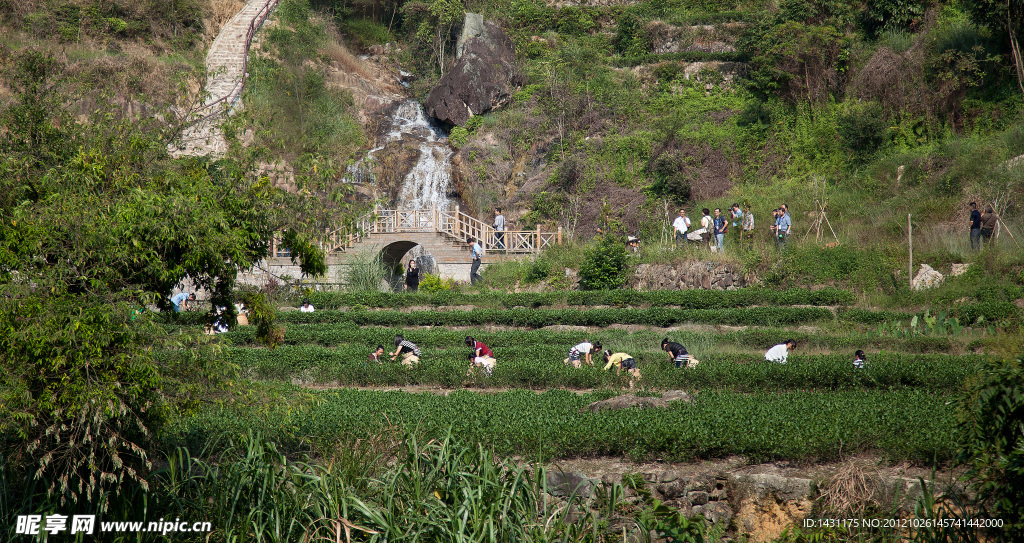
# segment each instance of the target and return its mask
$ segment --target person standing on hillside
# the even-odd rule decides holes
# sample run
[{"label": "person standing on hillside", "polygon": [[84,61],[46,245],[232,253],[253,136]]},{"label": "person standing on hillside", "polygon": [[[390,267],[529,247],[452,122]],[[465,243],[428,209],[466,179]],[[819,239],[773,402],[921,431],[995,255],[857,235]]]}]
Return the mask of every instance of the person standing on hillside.
[{"label": "person standing on hillside", "polygon": [[405,286],[406,291],[411,292],[418,292],[418,285],[420,281],[420,271],[415,259],[410,260],[406,271]]},{"label": "person standing on hillside", "polygon": [[715,245],[717,252],[722,253],[723,251],[723,244],[725,235],[728,229],[728,221],[723,217],[719,208],[714,209],[714,217],[713,221],[715,240]]},{"label": "person standing on hillside", "polygon": [[505,246],[504,233],[506,228],[505,219],[502,213],[502,208],[497,206],[493,226],[495,233],[495,245],[500,250],[505,250]]},{"label": "person standing on hillside", "polygon": [[676,248],[678,248],[686,243],[687,240],[686,235],[691,223],[685,212],[685,209],[680,209],[679,214],[672,224],[674,231],[674,240]]},{"label": "person standing on hillside", "polygon": [[746,241],[749,250],[753,250],[754,230],[755,224],[754,219],[754,215],[749,205],[745,203],[746,212],[743,216],[742,227],[742,236]]},{"label": "person standing on hillside", "polygon": [[784,251],[792,226],[792,221],[788,211],[788,207],[784,203],[780,208],[781,215],[778,221],[777,230],[778,244],[780,251]]},{"label": "person standing on hillside", "polygon": [[677,368],[687,367],[689,362],[689,354],[685,347],[679,343],[675,342],[671,342],[667,337],[661,343],[661,349],[670,355],[670,361],[674,363]]},{"label": "person standing on hillside", "polygon": [[703,208],[702,211],[701,226],[703,230],[701,235],[702,239],[702,244],[706,247],[710,247],[711,245],[713,225],[713,220],[710,215],[710,210],[707,208]]},{"label": "person standing on hillside", "polygon": [[969,207],[970,205],[971,210],[969,219],[970,223],[969,235],[971,248],[976,251],[980,250],[981,246],[981,224],[982,226],[981,214],[977,207],[976,202],[970,202]]},{"label": "person standing on hillside", "polygon": [[980,231],[982,244],[987,245],[991,242],[992,237],[998,221],[998,216],[995,214],[991,205],[987,205],[984,214],[981,215],[981,227]]},{"label": "person standing on hillside", "polygon": [[468,240],[471,244],[471,261],[472,261],[470,273],[471,284],[475,285],[481,278],[478,272],[481,265],[482,249],[478,242],[473,237]]},{"label": "person standing on hillside", "polygon": [[731,230],[733,239],[737,248],[739,247],[742,239],[742,232],[741,234],[744,213],[739,204],[734,203],[730,209],[730,212],[732,217]]}]

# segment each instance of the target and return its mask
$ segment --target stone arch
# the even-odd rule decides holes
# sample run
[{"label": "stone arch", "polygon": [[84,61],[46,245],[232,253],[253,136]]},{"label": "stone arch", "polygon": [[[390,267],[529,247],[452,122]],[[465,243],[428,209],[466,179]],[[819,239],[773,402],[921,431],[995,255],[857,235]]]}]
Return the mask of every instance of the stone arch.
[{"label": "stone arch", "polygon": [[404,240],[400,240],[387,244],[379,251],[380,259],[386,270],[395,269],[398,264],[404,265],[403,258],[410,250],[420,244],[414,241]]}]

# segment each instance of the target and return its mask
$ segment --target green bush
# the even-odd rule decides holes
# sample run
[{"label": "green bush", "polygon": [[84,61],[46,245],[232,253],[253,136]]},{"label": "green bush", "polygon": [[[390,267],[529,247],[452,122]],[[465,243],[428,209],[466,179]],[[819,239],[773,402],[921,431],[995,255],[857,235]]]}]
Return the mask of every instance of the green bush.
[{"label": "green bush", "polygon": [[465,146],[468,141],[469,133],[466,128],[460,127],[456,127],[451,130],[448,140],[451,145],[457,149]]},{"label": "green bush", "polygon": [[1002,518],[1007,524],[1000,529],[1000,536],[1009,541],[1019,541],[1024,535],[1024,422],[1024,359],[1019,358],[1015,361],[993,362],[985,365],[968,393],[962,400],[963,419],[959,426],[961,441],[959,460],[969,466],[968,476],[981,504],[992,518]]},{"label": "green bush", "polygon": [[425,274],[422,279],[419,285],[419,289],[426,293],[446,292],[454,290],[456,286],[454,279],[446,278],[442,278],[438,275],[434,274]]},{"label": "green bush", "polygon": [[593,290],[616,289],[622,286],[626,279],[626,271],[627,256],[624,242],[614,236],[606,235],[597,246],[587,251],[579,270],[580,282],[580,287],[585,290]]}]

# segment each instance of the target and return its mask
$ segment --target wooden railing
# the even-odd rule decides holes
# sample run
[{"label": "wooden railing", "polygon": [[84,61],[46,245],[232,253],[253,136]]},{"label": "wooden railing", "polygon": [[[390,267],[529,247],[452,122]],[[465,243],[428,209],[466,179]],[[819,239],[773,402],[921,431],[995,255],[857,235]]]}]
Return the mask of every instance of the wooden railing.
[{"label": "wooden railing", "polygon": [[[516,230],[496,231],[492,226],[464,213],[456,206],[454,210],[448,211],[433,209],[408,210],[380,209],[359,219],[352,224],[326,233],[320,243],[323,250],[328,254],[344,253],[366,239],[371,239],[375,235],[410,233],[441,233],[454,242],[467,244],[472,240],[478,241],[484,251],[494,253],[524,254],[537,253],[545,248],[562,242],[562,230],[560,226],[555,232],[543,232],[539,227],[535,230]],[[285,257],[290,256],[280,249],[279,239],[275,237],[271,249],[271,256]]]}]

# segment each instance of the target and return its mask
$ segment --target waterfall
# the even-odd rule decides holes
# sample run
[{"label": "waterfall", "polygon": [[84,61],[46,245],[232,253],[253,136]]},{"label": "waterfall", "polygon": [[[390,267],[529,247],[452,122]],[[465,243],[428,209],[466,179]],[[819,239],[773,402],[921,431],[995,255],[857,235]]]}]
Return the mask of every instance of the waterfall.
[{"label": "waterfall", "polygon": [[[390,127],[383,143],[367,152],[367,156],[348,168],[348,178],[358,182],[373,182],[374,178],[370,164],[375,154],[382,150],[386,144],[398,141],[419,148],[419,159],[405,177],[398,192],[396,207],[401,210],[430,209],[436,208],[444,212],[455,205],[455,200],[449,197],[451,174],[451,158],[453,153],[448,145],[446,136],[442,130],[428,119],[421,104],[414,100],[407,100],[398,106],[392,117]],[[416,259],[422,273],[437,273],[434,259],[419,246],[415,246],[403,259],[402,266],[407,266],[408,259]]]},{"label": "waterfall", "polygon": [[443,131],[428,119],[421,104],[414,100],[407,100],[399,105],[392,117],[390,128],[382,144],[368,151],[367,156],[348,168],[348,175],[352,180],[360,182],[373,182],[373,174],[368,163],[388,143],[397,141],[406,142],[419,148],[419,159],[405,177],[399,190],[396,205],[399,210],[430,209],[446,210],[456,203],[448,195],[450,189],[452,152],[447,143],[447,138]]}]

